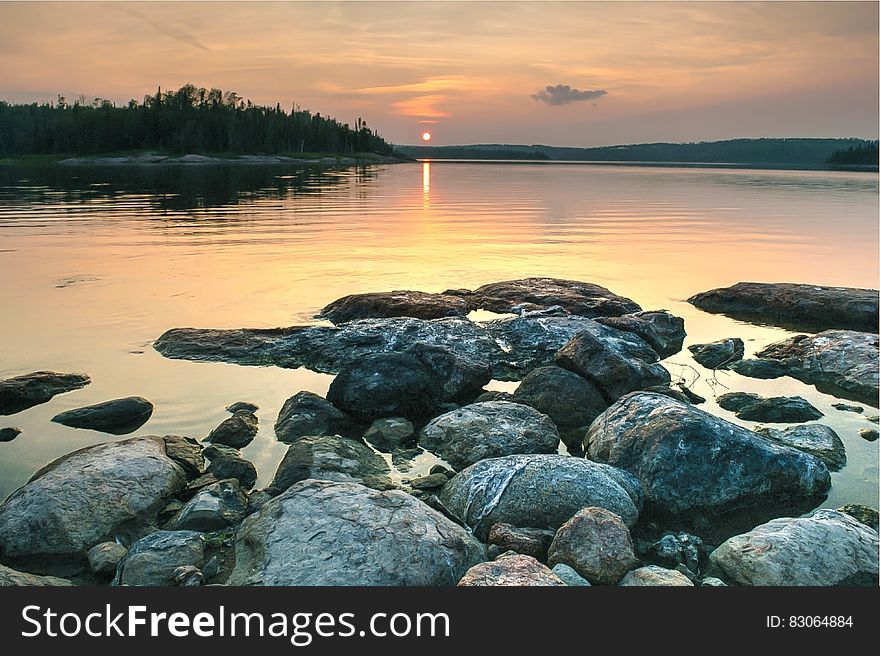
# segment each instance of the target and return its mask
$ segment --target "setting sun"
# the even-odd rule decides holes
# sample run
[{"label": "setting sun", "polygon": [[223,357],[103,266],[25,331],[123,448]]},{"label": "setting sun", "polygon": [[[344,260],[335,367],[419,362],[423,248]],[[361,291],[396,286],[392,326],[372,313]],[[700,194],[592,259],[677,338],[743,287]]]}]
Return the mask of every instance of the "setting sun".
[{"label": "setting sun", "polygon": [[422,140],[427,142],[431,140],[432,136],[430,132],[424,132],[422,135]]}]

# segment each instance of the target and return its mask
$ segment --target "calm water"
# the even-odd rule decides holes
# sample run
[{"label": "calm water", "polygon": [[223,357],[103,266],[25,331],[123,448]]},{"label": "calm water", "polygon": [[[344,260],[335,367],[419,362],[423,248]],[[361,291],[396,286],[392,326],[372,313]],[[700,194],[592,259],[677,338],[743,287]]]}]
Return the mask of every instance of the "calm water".
[{"label": "calm water", "polygon": [[[306,371],[165,360],[150,347],[153,340],[170,327],[276,327],[308,322],[320,307],[344,294],[405,288],[438,291],[527,276],[549,276],[593,281],[634,299],[646,309],[665,308],[685,318],[689,344],[739,335],[751,353],[792,333],[779,329],[753,326],[695,310],[683,300],[699,291],[744,280],[876,287],[878,276],[878,181],[872,174],[529,164],[478,164],[434,162],[331,172],[263,168],[21,169],[0,165],[0,378],[42,369],[89,373],[92,385],[0,421],[25,430],[15,441],[0,445],[0,498],[22,485],[36,468],[71,450],[116,437],[50,423],[59,411],[122,396],[141,395],[156,403],[152,419],[135,434],[182,434],[201,438],[227,416],[223,407],[239,398],[259,403],[260,435],[244,452],[257,466],[265,485],[287,447],[275,441],[271,426],[284,400],[301,389],[325,394],[332,377]],[[685,351],[666,362],[673,375],[685,377],[710,402],[700,407],[737,421],[711,400],[715,393],[745,389],[766,395],[801,394],[818,407],[845,442],[850,463],[836,475],[827,507],[855,501],[878,506],[877,446],[858,437],[859,428],[872,426],[863,416],[832,409],[834,399],[790,378],[760,382],[724,372],[715,382]],[[516,383],[494,383],[494,389],[513,389]]]}]

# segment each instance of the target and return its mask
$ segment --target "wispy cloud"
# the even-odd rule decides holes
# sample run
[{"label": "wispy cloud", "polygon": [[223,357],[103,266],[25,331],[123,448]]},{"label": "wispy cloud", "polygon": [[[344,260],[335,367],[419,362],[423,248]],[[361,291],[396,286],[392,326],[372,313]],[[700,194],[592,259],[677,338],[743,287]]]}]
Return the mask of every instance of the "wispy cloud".
[{"label": "wispy cloud", "polygon": [[150,17],[130,7],[122,5],[118,8],[129,14],[138,18],[159,32],[171,38],[198,49],[205,51],[210,51],[210,49],[198,41],[195,36],[182,30],[173,27],[154,20]]},{"label": "wispy cloud", "polygon": [[563,105],[575,102],[587,100],[594,100],[606,95],[608,92],[602,89],[594,90],[586,90],[582,91],[563,84],[559,84],[554,86],[550,85],[530,96],[535,100],[551,105]]}]

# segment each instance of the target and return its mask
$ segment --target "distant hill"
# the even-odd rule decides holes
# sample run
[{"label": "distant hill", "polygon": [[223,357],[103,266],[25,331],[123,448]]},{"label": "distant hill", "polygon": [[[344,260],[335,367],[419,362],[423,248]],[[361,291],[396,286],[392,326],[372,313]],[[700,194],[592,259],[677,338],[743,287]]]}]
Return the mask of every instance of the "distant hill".
[{"label": "distant hill", "polygon": [[[779,139],[740,139],[712,142],[635,144],[603,147],[581,148],[538,145],[482,144],[462,146],[396,146],[395,151],[415,158],[508,159],[523,159],[523,154],[532,154],[533,158],[566,161],[702,164],[718,164],[744,166],[759,166],[779,168],[828,168],[832,166],[850,166],[840,152],[863,152],[873,147],[875,153],[877,142],[860,139],[809,139],[805,138]],[[504,157],[505,153],[515,153],[516,157]],[[865,167],[864,161],[851,165]],[[876,171],[876,157],[873,166]]]}]

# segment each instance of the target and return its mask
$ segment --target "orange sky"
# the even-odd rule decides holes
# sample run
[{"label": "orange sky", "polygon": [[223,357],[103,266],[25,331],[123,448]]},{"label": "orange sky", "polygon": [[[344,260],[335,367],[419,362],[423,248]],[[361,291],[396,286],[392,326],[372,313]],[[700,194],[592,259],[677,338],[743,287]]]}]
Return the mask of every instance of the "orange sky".
[{"label": "orange sky", "polygon": [[655,141],[683,141],[754,136],[878,136],[878,3],[830,3],[496,2],[148,3],[1,3],[0,11],[0,98],[21,102],[53,99],[55,95],[139,99],[158,85],[174,89],[185,83],[232,90],[259,103],[298,105],[351,122],[359,115],[395,143],[416,143],[426,128],[434,133],[433,144],[494,142],[593,145]]}]

